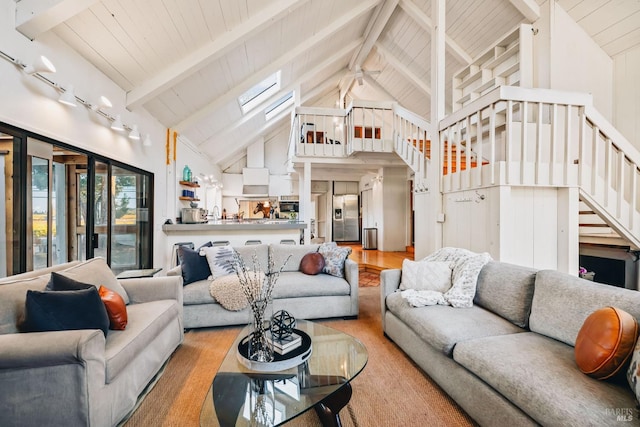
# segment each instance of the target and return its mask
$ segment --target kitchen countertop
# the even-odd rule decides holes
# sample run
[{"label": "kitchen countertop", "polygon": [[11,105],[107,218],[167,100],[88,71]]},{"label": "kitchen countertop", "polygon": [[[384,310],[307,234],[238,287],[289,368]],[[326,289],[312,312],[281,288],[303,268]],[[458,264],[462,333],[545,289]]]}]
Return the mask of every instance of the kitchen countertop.
[{"label": "kitchen countertop", "polygon": [[240,222],[233,220],[216,220],[205,223],[187,224],[164,224],[161,229],[165,232],[200,231],[231,230],[235,229],[242,230],[272,230],[295,229],[306,229],[308,224],[298,221],[270,219],[251,219]]}]

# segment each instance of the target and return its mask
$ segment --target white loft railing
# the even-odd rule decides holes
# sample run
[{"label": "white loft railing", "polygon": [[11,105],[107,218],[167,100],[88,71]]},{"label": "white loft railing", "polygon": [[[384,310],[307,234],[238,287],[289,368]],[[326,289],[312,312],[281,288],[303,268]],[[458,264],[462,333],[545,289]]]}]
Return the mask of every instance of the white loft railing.
[{"label": "white loft railing", "polygon": [[345,109],[306,107],[297,107],[294,112],[290,137],[290,154],[297,156],[330,157],[347,157],[355,152],[393,152],[394,146],[394,102],[379,102],[355,101]]},{"label": "white loft railing", "polygon": [[[640,153],[603,117],[593,107],[590,95],[539,89],[527,89],[503,86],[494,90],[441,121],[439,126],[441,158],[451,157],[451,146],[457,146],[467,156],[455,155],[455,162],[444,165],[440,185],[443,192],[476,188],[489,185],[559,186],[579,186],[581,198],[617,232],[638,247],[640,243]],[[460,172],[446,174],[446,170],[451,167]],[[462,161],[466,162],[466,170],[460,166]],[[475,158],[478,168],[471,165]]]},{"label": "white loft railing", "polygon": [[427,176],[427,168],[430,163],[429,159],[431,139],[428,130],[431,126],[426,120],[412,112],[397,105],[394,111],[394,133],[395,151],[414,172],[415,182],[414,184],[416,188],[425,188],[424,182]]}]

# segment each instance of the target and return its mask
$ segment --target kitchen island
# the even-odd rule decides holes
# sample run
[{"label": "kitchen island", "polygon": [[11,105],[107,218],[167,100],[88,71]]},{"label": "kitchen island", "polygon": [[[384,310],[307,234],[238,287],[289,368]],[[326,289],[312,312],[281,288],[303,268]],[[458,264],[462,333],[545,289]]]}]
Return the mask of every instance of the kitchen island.
[{"label": "kitchen island", "polygon": [[192,242],[196,248],[210,241],[228,241],[233,246],[241,246],[250,240],[259,240],[264,244],[279,243],[283,240],[293,240],[296,244],[300,244],[304,229],[308,227],[306,223],[297,221],[272,219],[246,219],[242,221],[232,220],[214,220],[206,223],[186,224],[163,224],[162,229],[167,236],[167,262],[166,269],[172,268],[175,264],[175,253],[174,244]]}]

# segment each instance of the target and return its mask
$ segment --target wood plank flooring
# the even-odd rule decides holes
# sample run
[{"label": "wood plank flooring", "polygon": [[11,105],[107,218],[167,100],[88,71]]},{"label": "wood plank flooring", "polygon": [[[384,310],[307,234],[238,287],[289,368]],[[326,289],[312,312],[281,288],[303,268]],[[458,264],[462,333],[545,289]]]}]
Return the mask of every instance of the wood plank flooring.
[{"label": "wood plank flooring", "polygon": [[347,244],[339,246],[348,246],[352,248],[352,253],[349,258],[359,263],[360,271],[378,273],[383,270],[388,269],[397,269],[402,267],[402,263],[404,259],[414,260],[414,254],[411,250],[394,252],[373,250],[363,250],[361,244]]}]

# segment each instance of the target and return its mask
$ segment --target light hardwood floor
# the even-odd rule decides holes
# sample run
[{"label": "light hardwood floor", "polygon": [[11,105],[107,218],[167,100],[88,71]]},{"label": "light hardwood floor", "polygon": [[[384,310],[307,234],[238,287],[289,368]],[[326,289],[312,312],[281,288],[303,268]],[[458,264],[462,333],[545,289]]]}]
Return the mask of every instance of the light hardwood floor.
[{"label": "light hardwood floor", "polygon": [[348,246],[352,248],[352,253],[349,258],[355,261],[359,264],[361,271],[372,272],[379,272],[386,269],[397,269],[402,267],[402,263],[404,259],[414,260],[414,254],[411,250],[405,251],[393,252],[373,250],[363,250],[361,244],[350,244],[342,245],[339,246]]}]

